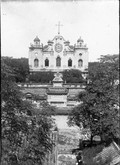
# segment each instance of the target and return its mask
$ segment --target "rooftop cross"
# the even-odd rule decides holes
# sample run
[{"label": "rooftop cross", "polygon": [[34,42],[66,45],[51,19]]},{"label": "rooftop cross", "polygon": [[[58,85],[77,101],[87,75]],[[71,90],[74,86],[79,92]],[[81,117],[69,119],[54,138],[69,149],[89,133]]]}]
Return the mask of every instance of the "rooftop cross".
[{"label": "rooftop cross", "polygon": [[59,21],[58,24],[55,26],[58,26],[58,34],[60,34],[60,26],[64,26],[62,24],[61,25]]}]

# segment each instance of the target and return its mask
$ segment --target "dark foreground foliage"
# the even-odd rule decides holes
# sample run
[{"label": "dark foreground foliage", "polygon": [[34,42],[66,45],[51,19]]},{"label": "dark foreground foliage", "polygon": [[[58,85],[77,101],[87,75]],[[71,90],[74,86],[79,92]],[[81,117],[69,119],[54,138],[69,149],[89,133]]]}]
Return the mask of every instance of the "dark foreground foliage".
[{"label": "dark foreground foliage", "polygon": [[38,83],[51,83],[54,77],[54,73],[49,71],[47,72],[39,72],[33,73],[29,75],[29,82]]},{"label": "dark foreground foliage", "polygon": [[99,165],[101,164],[97,164],[93,159],[96,155],[97,157],[97,154],[101,152],[104,146],[102,145],[97,145],[99,146],[89,147],[84,149],[83,152],[83,159],[84,165]]},{"label": "dark foreground foliage", "polygon": [[[30,102],[23,100],[23,96],[15,82],[15,78],[14,71],[8,66],[4,63],[4,60],[2,60],[1,73],[1,101],[2,105],[1,109],[2,139],[2,153],[1,164],[4,165],[19,165],[23,164],[28,165],[39,164],[39,165],[43,162],[45,157],[49,152],[52,148],[53,144],[52,140],[50,138],[50,129],[51,129],[53,125],[53,121],[50,115],[51,114],[44,115],[46,114],[43,115],[36,110],[36,109]],[[40,107],[44,109],[44,104]]]},{"label": "dark foreground foliage", "polygon": [[26,79],[29,75],[29,70],[28,59],[26,58],[18,58],[6,57],[2,57],[3,60],[4,58],[4,63],[11,68],[12,68],[13,72],[14,72],[14,76],[16,83],[19,82],[26,82]]},{"label": "dark foreground foliage", "polygon": [[119,98],[118,100],[119,95],[118,86],[119,64],[119,60],[117,55],[112,55],[114,56],[103,56],[100,60],[100,62],[91,64],[90,68],[89,66],[89,71],[88,82],[86,86],[85,91],[80,93],[79,96],[79,100],[83,103],[76,107],[75,107],[69,117],[69,123],[70,125],[74,125],[81,126],[81,122],[83,126],[83,127],[89,129],[90,129],[91,135],[91,144],[95,135],[96,136],[97,135],[101,137],[101,141],[104,142],[110,142],[116,138],[120,138],[119,135],[120,118],[119,113],[119,107],[118,109],[119,103]]}]

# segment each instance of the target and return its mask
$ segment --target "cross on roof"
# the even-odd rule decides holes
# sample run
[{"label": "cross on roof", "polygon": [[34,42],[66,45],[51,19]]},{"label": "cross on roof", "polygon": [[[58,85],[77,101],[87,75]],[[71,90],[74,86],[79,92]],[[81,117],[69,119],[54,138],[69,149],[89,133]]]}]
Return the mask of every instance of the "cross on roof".
[{"label": "cross on roof", "polygon": [[55,26],[58,26],[58,34],[60,34],[60,26],[64,26],[62,24],[61,25],[59,21],[58,24]]}]

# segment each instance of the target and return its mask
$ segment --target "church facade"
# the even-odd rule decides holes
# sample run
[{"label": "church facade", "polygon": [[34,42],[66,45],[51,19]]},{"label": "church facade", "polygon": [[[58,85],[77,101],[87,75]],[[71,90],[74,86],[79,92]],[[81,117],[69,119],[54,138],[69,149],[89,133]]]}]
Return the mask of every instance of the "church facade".
[{"label": "church facade", "polygon": [[70,69],[77,69],[83,72],[87,71],[88,67],[88,49],[86,45],[81,37],[78,39],[76,44],[72,45],[70,45],[70,42],[65,40],[59,33],[53,39],[48,41],[46,45],[41,44],[40,39],[36,36],[35,40],[34,38],[34,43],[30,45],[29,50],[29,69],[32,74],[32,72],[45,71],[62,72],[63,70]]}]

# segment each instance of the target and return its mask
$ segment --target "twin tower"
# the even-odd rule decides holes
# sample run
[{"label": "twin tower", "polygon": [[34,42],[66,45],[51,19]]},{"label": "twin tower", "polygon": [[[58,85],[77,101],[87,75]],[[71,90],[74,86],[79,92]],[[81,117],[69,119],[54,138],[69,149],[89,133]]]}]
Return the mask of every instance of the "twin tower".
[{"label": "twin tower", "polygon": [[88,49],[86,45],[81,37],[78,39],[76,44],[72,45],[70,45],[70,42],[65,40],[60,34],[58,34],[52,39],[54,40],[49,40],[45,46],[44,45],[40,43],[40,39],[36,36],[35,40],[34,38],[34,43],[30,45],[29,50],[29,68],[31,73],[33,72],[44,71],[61,72],[64,70],[72,69],[76,69],[81,71],[84,73],[88,71]]}]

